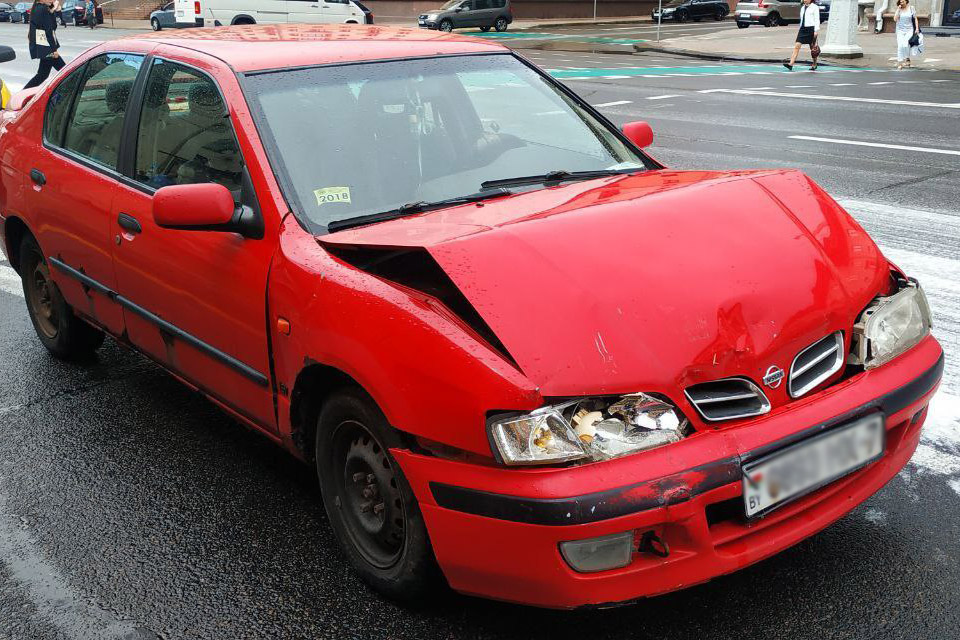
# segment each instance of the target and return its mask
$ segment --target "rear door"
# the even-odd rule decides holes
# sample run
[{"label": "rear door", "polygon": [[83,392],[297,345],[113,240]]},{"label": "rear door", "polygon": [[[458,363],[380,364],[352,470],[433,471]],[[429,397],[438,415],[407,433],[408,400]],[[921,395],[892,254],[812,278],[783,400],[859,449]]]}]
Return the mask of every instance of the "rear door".
[{"label": "rear door", "polygon": [[246,165],[220,83],[231,83],[232,95],[239,96],[236,80],[228,71],[191,57],[190,64],[158,57],[151,60],[140,106],[135,151],[126,161],[129,179],[119,187],[113,205],[112,224],[121,241],[113,246],[118,289],[125,300],[124,318],[131,343],[254,425],[272,432],[275,428],[273,397],[268,377],[269,363],[266,329],[266,299],[267,277],[276,242],[276,221],[264,240],[250,240],[232,232],[164,230],[155,224],[152,214],[153,193],[162,186],[206,182],[221,183],[233,193],[236,201],[258,205],[251,184],[244,185]]},{"label": "rear door", "polygon": [[121,176],[117,169],[122,132],[132,88],[145,56],[125,53],[109,53],[95,57],[59,82],[50,95],[44,119],[44,145],[35,148],[27,165],[34,186],[28,193],[28,206],[41,222],[36,229],[39,243],[65,299],[76,311],[94,320],[116,336],[122,334],[124,327],[122,312],[104,290],[116,291],[116,278],[112,263],[111,207]]}]

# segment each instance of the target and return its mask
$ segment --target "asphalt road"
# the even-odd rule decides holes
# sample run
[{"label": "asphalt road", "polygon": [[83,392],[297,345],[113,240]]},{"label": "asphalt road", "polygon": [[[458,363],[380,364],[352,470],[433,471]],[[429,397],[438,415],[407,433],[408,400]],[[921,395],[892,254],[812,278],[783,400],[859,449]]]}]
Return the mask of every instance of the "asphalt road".
[{"label": "asphalt road", "polygon": [[[442,593],[411,610],[384,601],[361,586],[337,551],[311,472],[261,438],[245,430],[141,358],[108,341],[95,362],[83,367],[51,360],[34,337],[14,273],[0,261],[0,638],[233,638],[237,637],[466,638],[622,638],[705,639],[960,638],[960,259],[960,133],[960,74],[929,71],[833,71],[781,73],[775,66],[722,65],[678,58],[527,51],[523,53],[561,78],[618,124],[644,118],[655,127],[654,157],[676,168],[801,167],[827,188],[862,222],[890,257],[923,282],[935,311],[935,331],[947,351],[947,371],[916,457],[886,488],[824,532],[758,565],[700,586],[621,609],[577,612],[540,611]],[[97,39],[120,34],[69,29],[60,33],[68,59]],[[33,66],[24,59],[0,68],[10,84],[25,82]],[[0,24],[0,43],[26,36],[22,25]],[[790,136],[822,137],[833,142],[798,139]]]}]

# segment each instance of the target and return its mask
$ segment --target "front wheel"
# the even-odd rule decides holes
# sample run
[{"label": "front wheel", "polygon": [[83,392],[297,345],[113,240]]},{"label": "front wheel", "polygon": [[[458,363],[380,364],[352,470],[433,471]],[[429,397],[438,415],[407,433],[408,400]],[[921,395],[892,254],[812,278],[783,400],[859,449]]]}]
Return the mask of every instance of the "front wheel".
[{"label": "front wheel", "polygon": [[497,32],[503,32],[507,30],[508,25],[507,18],[501,17],[496,20],[494,27]]},{"label": "front wheel", "polygon": [[717,21],[721,21],[725,18],[726,14],[722,9],[720,9],[715,12],[714,19]]},{"label": "front wheel", "polygon": [[767,16],[764,22],[764,27],[772,27],[776,26],[780,24],[780,19],[779,15],[774,13]]},{"label": "front wheel", "polygon": [[151,21],[151,28],[155,31],[160,31],[162,27],[161,26],[159,20],[156,18],[152,18]]},{"label": "front wheel", "polygon": [[453,23],[448,19],[444,19],[439,25],[439,30],[447,33],[452,32],[453,28]]},{"label": "front wheel", "polygon": [[89,358],[104,341],[104,334],[76,316],[63,297],[51,276],[49,267],[34,237],[26,236],[21,243],[19,256],[24,295],[31,321],[41,342],[54,357],[67,360]]},{"label": "front wheel", "polygon": [[686,11],[681,10],[676,12],[675,18],[678,23],[684,23],[688,21],[689,17]]},{"label": "front wheel", "polygon": [[372,399],[360,389],[346,387],[325,400],[318,419],[316,442],[316,465],[325,509],[336,537],[352,565],[366,583],[386,596],[399,600],[411,601],[423,595],[433,587],[439,574],[422,515],[415,497],[399,466],[389,453],[390,448],[404,446],[399,433],[391,427]]}]

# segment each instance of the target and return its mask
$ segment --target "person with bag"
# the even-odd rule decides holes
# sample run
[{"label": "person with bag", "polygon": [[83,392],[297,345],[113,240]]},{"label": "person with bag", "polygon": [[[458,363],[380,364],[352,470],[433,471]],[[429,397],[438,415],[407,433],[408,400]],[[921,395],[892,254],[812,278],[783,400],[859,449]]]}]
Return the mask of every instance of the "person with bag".
[{"label": "person with bag", "polygon": [[55,33],[57,25],[52,9],[53,0],[35,0],[31,10],[28,34],[29,50],[31,58],[39,60],[39,67],[36,74],[23,88],[27,89],[38,86],[47,79],[52,69],[61,70],[66,64],[58,52],[59,46]]},{"label": "person with bag", "polygon": [[894,17],[897,46],[897,68],[911,67],[911,48],[916,48],[917,54],[921,53],[921,34],[915,9],[910,5],[909,0],[898,0],[898,7]]},{"label": "person with bag", "polygon": [[803,44],[809,45],[813,61],[810,70],[817,70],[820,49],[817,40],[820,28],[820,17],[819,6],[810,0],[803,0],[800,17],[800,27],[790,61],[782,64],[791,72]]}]

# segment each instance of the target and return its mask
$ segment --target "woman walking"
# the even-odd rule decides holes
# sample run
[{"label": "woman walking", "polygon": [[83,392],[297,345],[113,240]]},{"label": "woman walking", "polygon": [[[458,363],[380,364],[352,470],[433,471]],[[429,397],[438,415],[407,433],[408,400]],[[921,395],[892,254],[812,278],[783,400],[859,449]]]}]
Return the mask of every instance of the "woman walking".
[{"label": "woman walking", "polygon": [[898,6],[894,18],[897,43],[897,68],[901,70],[904,66],[911,67],[910,52],[911,47],[910,40],[915,34],[919,32],[919,25],[915,9],[909,4],[909,0],[898,0]]},{"label": "woman walking", "polygon": [[810,46],[813,62],[810,70],[816,70],[818,65],[819,47],[816,43],[820,27],[820,17],[819,6],[810,0],[803,0],[803,4],[801,9],[800,26],[790,61],[783,64],[788,70],[792,70],[803,44]]},{"label": "woman walking", "polygon": [[24,89],[32,88],[39,85],[47,79],[52,69],[61,70],[66,64],[58,53],[59,45],[55,34],[57,23],[52,11],[53,0],[35,0],[31,10],[28,35],[30,58],[39,60],[39,67],[35,76],[25,85]]}]

